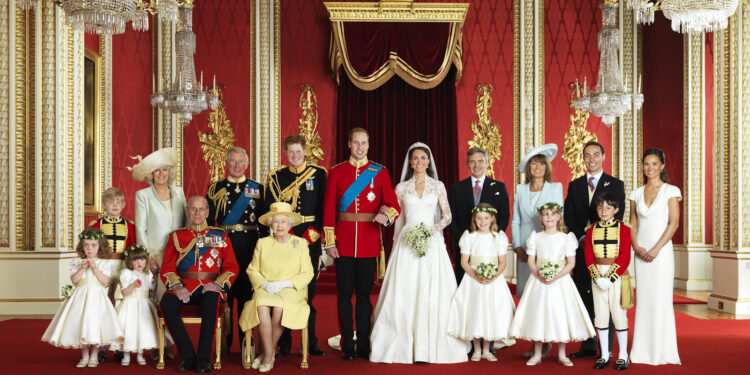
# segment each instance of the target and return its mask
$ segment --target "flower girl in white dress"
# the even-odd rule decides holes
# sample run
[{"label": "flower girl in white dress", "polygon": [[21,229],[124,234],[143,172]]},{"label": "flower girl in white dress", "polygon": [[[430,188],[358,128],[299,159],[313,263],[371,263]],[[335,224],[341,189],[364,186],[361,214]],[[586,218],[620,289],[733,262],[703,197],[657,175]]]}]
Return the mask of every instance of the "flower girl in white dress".
[{"label": "flower girl in white dress", "polygon": [[[473,209],[472,232],[465,231],[458,242],[461,249],[461,265],[466,273],[452,301],[447,333],[465,341],[473,340],[474,350],[471,360],[476,361],[483,359],[490,361],[498,360],[488,349],[491,341],[502,341],[506,346],[514,344],[515,340],[510,338],[509,331],[515,308],[515,304],[503,275],[506,264],[505,258],[509,241],[503,231],[499,232],[495,221],[496,209],[487,203],[481,203]],[[494,269],[494,275],[483,273],[484,268]],[[485,340],[480,350],[480,339]]]},{"label": "flower girl in white dress", "polygon": [[157,324],[157,311],[149,296],[149,292],[155,289],[155,279],[148,266],[149,254],[142,245],[134,245],[127,249],[126,268],[121,271],[120,280],[123,299],[116,309],[124,334],[124,341],[122,345],[113,345],[113,347],[123,352],[123,357],[120,364],[127,367],[130,363],[130,352],[137,353],[136,361],[140,365],[146,365],[146,360],[143,355],[143,350],[158,348]]},{"label": "flower girl in white dress", "polygon": [[526,285],[510,329],[510,334],[515,338],[534,341],[534,354],[525,364],[532,366],[540,363],[542,344],[550,342],[558,343],[558,362],[565,366],[573,366],[572,362],[567,358],[565,350],[566,343],[572,341],[581,341],[594,336],[595,332],[585,307],[569,274],[574,267],[576,251],[578,244],[574,234],[565,232],[565,227],[561,217],[563,208],[558,203],[550,202],[539,207],[542,232],[532,232],[527,241],[528,264],[532,275]]},{"label": "flower girl in white dress", "polygon": [[122,342],[123,333],[114,308],[107,296],[107,288],[110,278],[111,265],[108,260],[98,258],[111,252],[108,242],[104,237],[104,233],[97,229],[87,228],[79,236],[80,241],[76,249],[80,257],[74,259],[70,267],[71,280],[75,287],[71,296],[61,304],[41,340],[58,347],[82,349],[82,357],[75,367],[97,367],[99,347]]}]

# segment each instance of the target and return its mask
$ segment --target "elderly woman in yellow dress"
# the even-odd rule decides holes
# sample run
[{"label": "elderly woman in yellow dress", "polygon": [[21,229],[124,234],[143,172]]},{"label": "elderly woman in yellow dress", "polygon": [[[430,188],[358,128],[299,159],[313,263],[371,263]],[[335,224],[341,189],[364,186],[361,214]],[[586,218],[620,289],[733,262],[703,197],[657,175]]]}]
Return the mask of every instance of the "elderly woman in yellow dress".
[{"label": "elderly woman in yellow dress", "polygon": [[259,325],[260,339],[264,353],[253,361],[252,368],[265,372],[272,370],[275,357],[275,348],[284,327],[291,329],[301,329],[306,326],[310,307],[306,304],[307,287],[314,275],[306,240],[291,234],[289,229],[301,222],[302,217],[293,211],[290,204],[283,202],[272,203],[269,212],[260,217],[259,222],[266,224],[271,228],[273,235],[259,239],[257,243],[253,258],[246,271],[254,289],[253,299],[247,303],[240,318],[240,327],[244,332]]}]

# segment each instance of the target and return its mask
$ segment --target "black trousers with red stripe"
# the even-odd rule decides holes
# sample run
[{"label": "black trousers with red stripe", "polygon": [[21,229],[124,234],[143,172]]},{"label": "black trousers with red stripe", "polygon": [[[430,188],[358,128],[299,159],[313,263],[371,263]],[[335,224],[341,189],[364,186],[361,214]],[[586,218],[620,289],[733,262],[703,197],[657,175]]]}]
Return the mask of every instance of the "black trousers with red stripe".
[{"label": "black trousers with red stripe", "polygon": [[[165,293],[160,302],[160,309],[163,315],[166,325],[174,340],[184,360],[210,361],[211,352],[217,318],[219,303],[221,297],[218,292],[210,292],[204,293],[201,286],[192,293],[190,300],[186,303],[182,302],[178,297],[171,293]],[[180,309],[187,304],[194,305],[199,305],[202,318],[197,352],[197,356],[180,314]]]}]

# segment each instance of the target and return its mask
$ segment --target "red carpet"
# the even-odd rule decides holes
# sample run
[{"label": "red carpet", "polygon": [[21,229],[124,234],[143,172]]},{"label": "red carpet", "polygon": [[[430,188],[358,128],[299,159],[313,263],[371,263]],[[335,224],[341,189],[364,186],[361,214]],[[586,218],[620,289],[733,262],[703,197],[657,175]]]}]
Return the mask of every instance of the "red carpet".
[{"label": "red carpet", "polygon": [[677,294],[673,295],[673,304],[707,304],[707,302],[694,299],[682,296],[676,295]]},{"label": "red carpet", "polygon": [[[321,347],[330,352],[329,357],[311,357],[309,370],[303,371],[297,367],[301,356],[297,355],[278,360],[272,374],[323,374],[354,373],[359,375],[372,374],[453,374],[459,372],[488,373],[567,374],[591,373],[592,359],[574,360],[575,367],[565,369],[549,357],[536,367],[527,367],[521,353],[529,348],[529,343],[521,341],[515,346],[498,351],[499,363],[490,363],[485,361],[450,365],[419,364],[415,365],[395,365],[375,364],[359,359],[353,362],[346,362],[340,359],[339,353],[328,349],[325,339],[338,333],[334,295],[321,295],[315,300],[318,311],[318,335],[321,340]],[[750,320],[701,320],[677,313],[678,342],[683,366],[665,366],[631,365],[626,374],[652,374],[657,371],[661,374],[737,374],[746,373],[745,353],[750,352]],[[55,348],[39,340],[50,320],[21,319],[0,322],[3,339],[0,345],[0,359],[3,374],[53,374],[57,375],[91,373],[124,374],[168,374],[173,373],[178,361],[168,361],[166,371],[156,371],[152,362],[147,366],[121,367],[118,363],[107,362],[94,369],[76,369],[74,365],[80,357],[80,351]],[[221,369],[212,374],[249,373],[241,367],[237,344],[234,344],[232,356]],[[577,343],[568,347],[568,353],[577,350]],[[295,344],[300,339],[295,335]],[[630,314],[632,327],[632,308]],[[615,371],[611,368],[603,371]]]}]

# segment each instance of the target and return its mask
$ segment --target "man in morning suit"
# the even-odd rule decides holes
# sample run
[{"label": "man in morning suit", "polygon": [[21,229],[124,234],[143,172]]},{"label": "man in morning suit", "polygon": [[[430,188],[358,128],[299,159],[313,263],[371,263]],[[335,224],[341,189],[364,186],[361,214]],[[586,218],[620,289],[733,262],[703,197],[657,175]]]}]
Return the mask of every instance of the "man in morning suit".
[{"label": "man in morning suit", "polygon": [[465,230],[469,230],[471,226],[472,210],[478,203],[483,202],[491,204],[497,211],[496,218],[496,223],[500,231],[506,231],[510,215],[507,191],[504,183],[486,177],[486,170],[489,166],[487,153],[484,149],[473,147],[467,153],[467,166],[470,172],[471,176],[452,185],[449,200],[450,207],[453,219],[449,226],[454,245],[454,259],[456,279],[459,285],[464,275],[464,271],[460,264],[461,255],[458,241]]},{"label": "man in morning suit", "polygon": [[[355,355],[369,360],[371,316],[373,309],[370,296],[377,266],[377,257],[381,255],[382,248],[380,226],[390,225],[400,213],[400,207],[387,169],[381,165],[368,161],[367,154],[369,143],[369,133],[363,128],[355,128],[350,131],[348,145],[350,149],[350,157],[348,161],[336,165],[329,173],[324,200],[323,225],[325,236],[325,248],[328,255],[335,260],[338,300],[337,304],[343,356],[343,360],[355,360]],[[354,291],[356,295],[356,312],[357,341],[356,353],[353,338],[353,329],[351,297]]]},{"label": "man in morning suit", "polygon": [[[316,310],[313,304],[316,288],[321,250],[321,245],[323,214],[323,201],[326,185],[326,172],[324,168],[313,165],[308,165],[305,160],[306,142],[304,138],[298,134],[292,134],[284,139],[284,147],[289,166],[282,166],[269,172],[264,195],[267,208],[274,202],[287,202],[292,206],[292,210],[302,216],[302,222],[292,228],[294,234],[307,240],[313,269],[315,274],[307,289],[307,302],[310,308],[307,327],[308,333],[308,351],[310,355],[319,356],[327,354],[317,346],[318,340],[315,332]],[[282,357],[290,354],[292,339],[290,330],[285,328],[279,340],[277,356]]]},{"label": "man in morning suit", "polygon": [[[205,225],[209,209],[206,199],[201,196],[191,196],[187,202],[186,215],[189,220],[189,227],[173,231],[167,241],[160,276],[167,289],[160,303],[160,309],[164,317],[165,322],[181,353],[182,359],[176,370],[181,371],[195,370],[199,373],[208,373],[211,369],[209,362],[220,300],[223,299],[240,271],[237,264],[231,241],[225,230]],[[179,313],[181,307],[188,304],[199,305],[202,319],[197,354],[189,337]]]},{"label": "man in morning suit", "polygon": [[[245,173],[248,166],[248,157],[246,151],[240,147],[233,147],[226,152],[226,169],[229,174],[227,178],[210,184],[206,196],[209,208],[207,221],[208,225],[220,228],[226,231],[233,246],[236,261],[241,270],[227,297],[227,305],[232,312],[235,300],[237,304],[237,316],[241,315],[245,303],[252,298],[252,288],[246,270],[252,258],[256,243],[259,237],[259,231],[257,219],[268,210],[262,197],[263,186],[245,177]],[[228,332],[227,339],[227,351],[229,351],[232,342],[234,324],[229,323],[227,328]],[[230,314],[230,322],[234,320]]]},{"label": "man in morning suit", "polygon": [[[615,196],[621,209],[614,215],[617,220],[622,221],[625,210],[625,195],[624,182],[603,172],[602,164],[605,159],[605,151],[603,145],[593,141],[585,145],[583,151],[584,162],[587,170],[586,174],[570,182],[564,204],[564,221],[569,231],[575,234],[579,241],[579,247],[576,252],[576,263],[573,273],[575,284],[593,323],[594,320],[594,307],[591,281],[591,277],[586,265],[584,241],[587,227],[599,220],[595,205],[591,204],[597,196],[607,191]],[[579,358],[597,355],[596,338],[591,338],[582,342],[579,351],[571,354],[570,358]],[[614,338],[614,331],[612,321],[608,330],[610,351]]]}]

